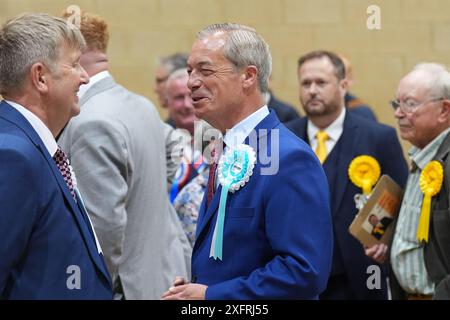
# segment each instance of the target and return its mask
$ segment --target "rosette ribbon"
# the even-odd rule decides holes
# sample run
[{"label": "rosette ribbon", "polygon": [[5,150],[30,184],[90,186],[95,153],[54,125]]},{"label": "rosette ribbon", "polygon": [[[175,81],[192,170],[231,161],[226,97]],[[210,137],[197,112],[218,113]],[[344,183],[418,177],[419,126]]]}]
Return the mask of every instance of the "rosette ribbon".
[{"label": "rosette ribbon", "polygon": [[431,205],[431,201],[432,197],[439,193],[441,189],[443,181],[443,166],[439,161],[433,160],[425,166],[420,176],[420,188],[423,193],[423,199],[417,232],[417,240],[420,242],[424,241],[428,243],[429,231],[430,217]]},{"label": "rosette ribbon", "polygon": [[210,253],[210,257],[216,260],[218,259],[223,260],[223,236],[226,208],[226,203],[229,191],[233,193],[238,190],[246,184],[253,173],[253,171],[256,161],[256,155],[254,150],[248,145],[243,144],[234,148],[230,148],[220,158],[218,166],[218,177],[222,188],[220,196],[219,209],[211,244]]}]

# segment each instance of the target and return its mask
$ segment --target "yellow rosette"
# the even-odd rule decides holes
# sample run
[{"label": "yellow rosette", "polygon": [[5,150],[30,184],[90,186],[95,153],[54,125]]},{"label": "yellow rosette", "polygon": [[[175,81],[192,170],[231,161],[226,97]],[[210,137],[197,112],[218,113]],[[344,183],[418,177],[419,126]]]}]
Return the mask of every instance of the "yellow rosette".
[{"label": "yellow rosette", "polygon": [[377,160],[370,156],[366,155],[362,155],[353,159],[349,166],[348,171],[349,177],[352,183],[358,187],[362,188],[364,195],[369,195],[372,190],[372,186],[377,182],[379,178],[381,173],[381,169],[379,164]]},{"label": "yellow rosette", "polygon": [[420,188],[424,195],[422,205],[420,217],[417,232],[417,238],[419,242],[423,241],[428,242],[429,230],[430,218],[431,202],[431,198],[437,194],[438,194],[441,189],[443,181],[443,168],[441,163],[435,160],[433,160],[425,166],[420,176]]}]

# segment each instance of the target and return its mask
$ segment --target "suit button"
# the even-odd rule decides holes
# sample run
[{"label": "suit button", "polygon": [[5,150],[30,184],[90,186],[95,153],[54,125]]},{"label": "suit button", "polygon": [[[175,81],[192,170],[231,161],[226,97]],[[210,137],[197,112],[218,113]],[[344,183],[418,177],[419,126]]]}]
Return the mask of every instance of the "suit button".
[{"label": "suit button", "polygon": [[197,277],[194,275],[193,274],[191,281],[191,283],[196,283],[197,281]]}]

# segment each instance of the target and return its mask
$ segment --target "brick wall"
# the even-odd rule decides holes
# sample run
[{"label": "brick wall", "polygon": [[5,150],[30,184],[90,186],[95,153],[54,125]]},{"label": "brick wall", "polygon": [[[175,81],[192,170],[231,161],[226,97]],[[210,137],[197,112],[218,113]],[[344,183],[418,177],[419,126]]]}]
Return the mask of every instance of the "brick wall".
[{"label": "brick wall", "polygon": [[[263,35],[271,47],[274,65],[272,86],[278,96],[300,108],[297,89],[296,62],[299,56],[311,50],[322,48],[342,52],[352,59],[356,82],[352,91],[373,106],[380,120],[395,126],[395,121],[387,103],[394,95],[399,79],[419,61],[435,61],[450,65],[450,1],[446,0],[155,0],[38,0],[0,0],[0,23],[8,18],[25,11],[44,11],[55,15],[61,13],[69,4],[78,4],[82,9],[102,15],[109,23],[111,34],[109,54],[111,62],[111,70],[118,82],[156,102],[156,97],[153,92],[153,74],[157,57],[180,50],[189,51],[196,32],[202,27],[210,23],[224,21],[237,22],[253,26]],[[381,8],[381,30],[367,30],[367,6],[375,4]],[[165,112],[160,110],[164,117]]]}]

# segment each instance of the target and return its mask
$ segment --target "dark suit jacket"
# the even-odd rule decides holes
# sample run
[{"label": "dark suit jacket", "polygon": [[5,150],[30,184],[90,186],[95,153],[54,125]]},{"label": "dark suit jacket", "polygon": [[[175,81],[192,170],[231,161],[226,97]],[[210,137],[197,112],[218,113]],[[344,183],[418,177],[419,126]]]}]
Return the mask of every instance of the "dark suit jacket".
[{"label": "dark suit jacket", "polygon": [[347,92],[344,99],[345,99],[345,104],[348,110],[359,116],[361,116],[371,120],[377,121],[377,119],[371,107],[365,103],[355,96],[348,92]]},{"label": "dark suit jacket", "polygon": [[[206,299],[316,299],[325,288],[331,265],[332,243],[332,230],[326,177],[320,164],[309,147],[289,131],[278,119],[272,110],[269,115],[259,123],[256,129],[258,133],[258,148],[252,145],[256,152],[258,160],[249,181],[240,189],[234,193],[229,193],[226,205],[223,239],[223,260],[215,260],[209,257],[211,242],[216,221],[222,187],[218,187],[208,208],[206,208],[206,195],[200,208],[192,260],[192,280],[209,286],[206,291]],[[263,175],[261,170],[264,166],[260,157],[269,155],[279,158],[278,173]]]},{"label": "dark suit jacket", "polygon": [[[343,132],[338,142],[323,164],[329,183],[331,199],[331,210],[333,219],[335,243],[332,276],[345,274],[349,280],[349,284],[355,296],[360,299],[386,299],[387,288],[384,280],[381,290],[369,290],[366,285],[368,276],[367,267],[375,263],[365,255],[362,245],[349,233],[348,229],[357,212],[354,200],[354,194],[363,192],[348,179],[348,168],[351,161],[356,157],[362,155],[369,155],[377,159],[381,167],[382,174],[387,174],[391,177],[401,186],[405,185],[408,170],[396,132],[393,128],[378,123],[358,116],[348,111],[345,116]],[[307,117],[286,124],[290,129],[301,138],[309,143],[307,135]]]},{"label": "dark suit jacket", "polygon": [[449,204],[450,186],[450,134],[448,134],[438,151],[434,159],[444,164],[444,182],[440,192],[432,200],[432,208],[430,222],[429,242],[424,249],[424,258],[427,271],[435,285],[435,290],[434,299],[441,299],[450,300],[450,208]]},{"label": "dark suit jacket", "polygon": [[294,107],[286,103],[281,101],[275,97],[271,92],[270,94],[270,99],[268,105],[268,109],[272,109],[276,112],[277,116],[282,123],[285,123],[292,120],[299,118],[299,114],[298,113]]},{"label": "dark suit jacket", "polygon": [[[0,243],[0,298],[9,299],[112,299],[111,281],[102,257],[98,252],[88,218],[78,199],[78,205],[74,200],[60,172],[41,139],[27,120],[16,110],[5,102],[0,102],[0,232],[2,239]],[[72,288],[80,279],[80,289]]]}]

